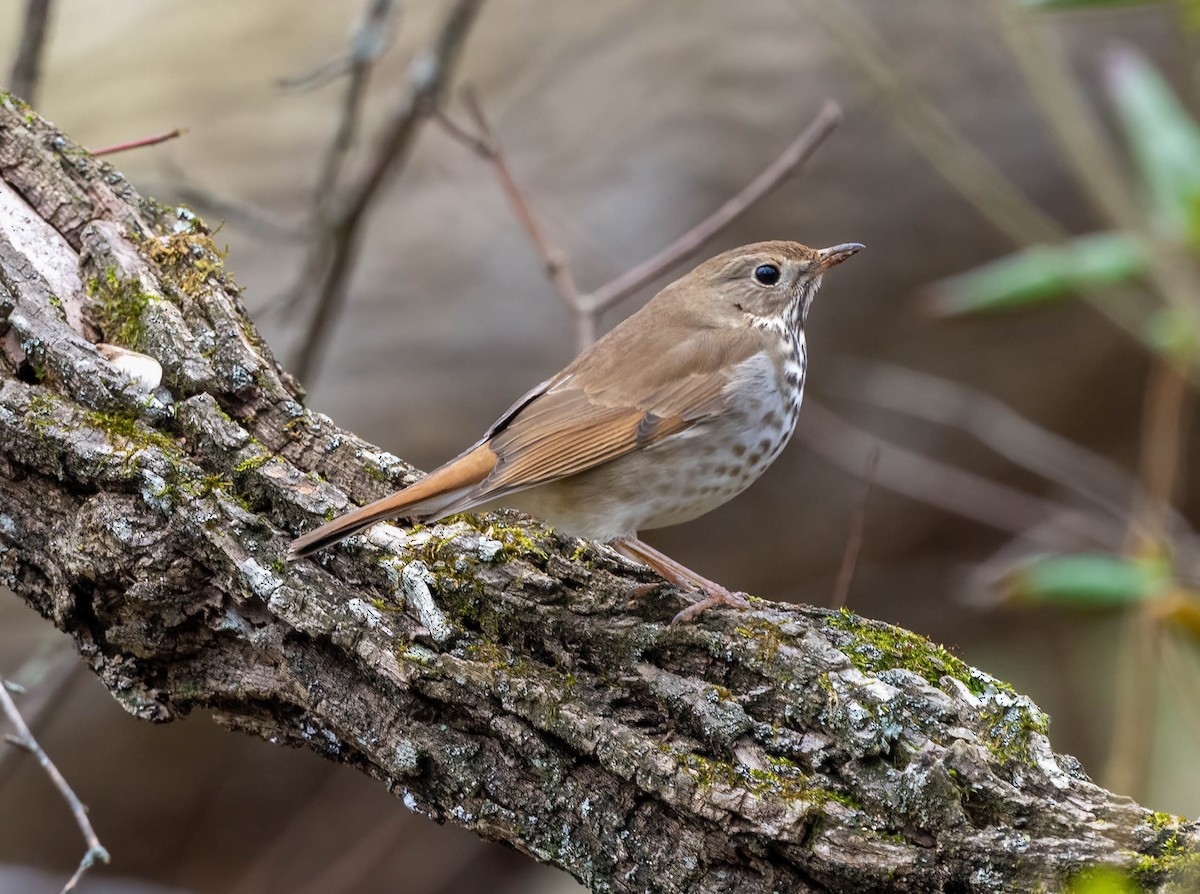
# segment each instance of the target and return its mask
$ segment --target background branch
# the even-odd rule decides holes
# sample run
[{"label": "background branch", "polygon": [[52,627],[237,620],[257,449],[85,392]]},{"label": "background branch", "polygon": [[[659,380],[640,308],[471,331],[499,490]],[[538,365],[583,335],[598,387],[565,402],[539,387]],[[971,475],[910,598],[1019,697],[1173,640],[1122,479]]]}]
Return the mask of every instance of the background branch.
[{"label": "background branch", "polygon": [[73,890],[84,873],[98,861],[108,864],[110,856],[99,840],[87,816],[86,808],[34,737],[21,715],[10,693],[14,685],[0,677],[0,709],[16,731],[8,740],[13,745],[27,752],[35,758],[68,805],[87,845],[87,849],[76,870],[62,889],[64,893]]},{"label": "background branch", "polygon": [[[372,151],[363,176],[333,206],[332,192],[324,199],[326,207],[319,207],[313,246],[297,288],[315,296],[315,306],[292,364],[295,376],[303,382],[314,374],[322,346],[328,343],[329,330],[339,314],[365,216],[383,186],[406,162],[422,122],[436,110],[458,63],[461,50],[483,0],[456,0],[429,50],[420,53],[409,66],[407,87],[395,104]],[[325,177],[336,177],[355,128],[370,59],[355,63],[339,127],[324,166]],[[325,185],[318,188],[318,201],[327,195]]]},{"label": "background branch", "polygon": [[601,314],[648,285],[700,250],[702,246],[734,222],[752,206],[798,170],[833,131],[841,120],[841,111],[835,102],[827,101],[812,120],[781,154],[740,191],[708,216],[662,250],[590,293],[581,292],[575,282],[568,257],[552,243],[537,220],[530,202],[517,184],[495,132],[488,123],[474,93],[467,91],[466,102],[478,134],[470,134],[443,115],[440,119],[448,133],[472,148],[493,165],[502,189],[523,229],[543,260],[547,274],[562,300],[575,315],[577,349],[582,349],[597,339]]},{"label": "background branch", "polygon": [[9,79],[10,90],[29,103],[36,103],[41,71],[41,60],[48,34],[52,0],[26,0],[21,36],[17,44],[18,48]]}]

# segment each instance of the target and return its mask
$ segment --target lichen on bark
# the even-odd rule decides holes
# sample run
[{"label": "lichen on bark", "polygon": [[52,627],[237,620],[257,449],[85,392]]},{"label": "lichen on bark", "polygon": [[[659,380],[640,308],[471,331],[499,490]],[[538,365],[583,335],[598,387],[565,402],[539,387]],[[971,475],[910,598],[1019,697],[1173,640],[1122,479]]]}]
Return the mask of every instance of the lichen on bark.
[{"label": "lichen on bark", "polygon": [[[711,612],[696,625],[668,626],[684,598],[666,585],[634,599],[654,578],[604,547],[571,540],[515,514],[458,517],[427,527],[380,526],[311,561],[285,562],[288,539],[333,514],[415,480],[417,470],[304,407],[302,393],[258,337],[203,225],[188,212],[154,204],[11,97],[0,97],[0,209],[21,205],[33,220],[17,235],[0,214],[0,580],[67,633],[116,699],[137,716],[164,722],[199,707],[229,727],[308,748],[376,777],[410,808],[498,839],[571,872],[597,891],[1065,892],[1074,874],[1096,864],[1123,868],[1144,891],[1192,890],[1200,830],[1194,822],[1152,813],[1091,783],[1075,760],[1051,751],[1045,717],[1027,698],[918,636],[846,613],[757,602],[749,612]],[[150,392],[114,368],[94,347],[102,339],[154,356],[163,367],[163,385]]]}]

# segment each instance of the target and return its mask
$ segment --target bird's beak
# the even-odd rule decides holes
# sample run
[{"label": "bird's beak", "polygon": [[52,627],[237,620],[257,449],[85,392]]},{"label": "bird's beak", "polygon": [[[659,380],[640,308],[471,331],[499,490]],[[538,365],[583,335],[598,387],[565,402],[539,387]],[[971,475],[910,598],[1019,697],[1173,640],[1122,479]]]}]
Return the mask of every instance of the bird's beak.
[{"label": "bird's beak", "polygon": [[862,243],[844,243],[818,250],[818,257],[817,270],[822,271],[839,264],[865,247]]}]

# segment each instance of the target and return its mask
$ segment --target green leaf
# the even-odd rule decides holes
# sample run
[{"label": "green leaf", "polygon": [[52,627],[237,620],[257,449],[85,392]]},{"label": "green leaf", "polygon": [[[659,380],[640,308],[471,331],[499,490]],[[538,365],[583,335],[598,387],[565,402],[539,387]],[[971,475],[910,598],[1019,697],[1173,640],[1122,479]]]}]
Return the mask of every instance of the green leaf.
[{"label": "green leaf", "polygon": [[1126,47],[1111,54],[1106,67],[1108,89],[1137,167],[1147,188],[1153,210],[1168,230],[1193,244],[1200,243],[1200,234],[1193,230],[1200,217],[1200,130],[1163,77],[1142,56]]},{"label": "green leaf", "polygon": [[1010,573],[1004,582],[1003,588],[1008,599],[1017,602],[1060,605],[1081,608],[1114,608],[1141,601],[1161,590],[1164,580],[1164,571],[1151,565],[1110,554],[1075,554],[1038,557]]},{"label": "green leaf", "polygon": [[1127,281],[1143,272],[1146,266],[1143,254],[1133,239],[1121,233],[1100,233],[1079,237],[1060,246],[1042,245],[1033,247],[940,282],[932,287],[932,307],[936,313],[948,315],[1011,309],[1061,300],[1087,290]]}]

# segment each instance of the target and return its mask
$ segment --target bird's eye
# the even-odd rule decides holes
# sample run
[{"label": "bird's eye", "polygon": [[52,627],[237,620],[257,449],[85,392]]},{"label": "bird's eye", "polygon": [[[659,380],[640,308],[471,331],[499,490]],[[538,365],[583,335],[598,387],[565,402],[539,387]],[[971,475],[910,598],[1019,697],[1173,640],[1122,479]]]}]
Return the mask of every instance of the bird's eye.
[{"label": "bird's eye", "polygon": [[763,264],[756,268],[753,275],[755,280],[762,285],[769,286],[775,285],[780,280],[780,271],[778,267],[772,264]]}]

